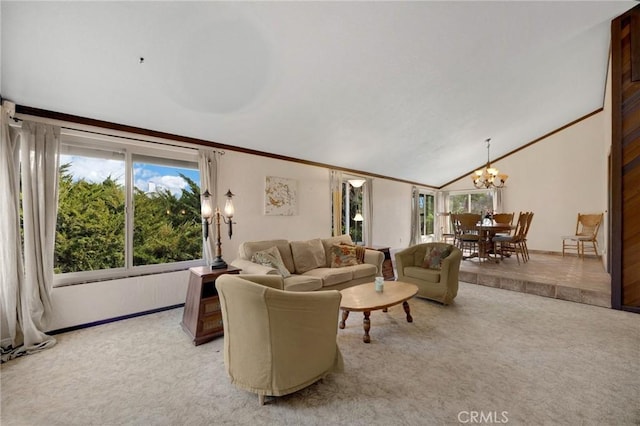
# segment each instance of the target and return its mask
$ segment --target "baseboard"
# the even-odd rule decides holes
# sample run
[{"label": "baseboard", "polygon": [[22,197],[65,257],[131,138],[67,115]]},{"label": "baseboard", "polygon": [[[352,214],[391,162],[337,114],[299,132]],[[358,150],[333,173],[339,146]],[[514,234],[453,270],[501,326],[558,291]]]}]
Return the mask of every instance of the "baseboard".
[{"label": "baseboard", "polygon": [[180,304],[145,311],[121,316],[98,321],[83,324],[49,331],[48,330],[47,334],[54,335],[68,332],[91,327],[110,323],[123,320],[142,316],[156,313],[174,309],[184,307],[184,303]]}]

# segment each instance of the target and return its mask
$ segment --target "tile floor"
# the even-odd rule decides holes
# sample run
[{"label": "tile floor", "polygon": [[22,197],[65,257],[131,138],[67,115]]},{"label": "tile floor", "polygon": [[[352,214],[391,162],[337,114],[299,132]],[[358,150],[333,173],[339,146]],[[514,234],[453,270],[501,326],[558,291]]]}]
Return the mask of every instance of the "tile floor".
[{"label": "tile floor", "polygon": [[602,262],[599,258],[591,257],[581,259],[574,255],[562,257],[558,254],[531,253],[531,257],[528,263],[518,263],[515,257],[507,258],[498,263],[490,262],[480,262],[476,259],[463,260],[460,269],[460,281],[517,291],[604,307],[611,307],[611,285],[610,276],[605,270]]}]

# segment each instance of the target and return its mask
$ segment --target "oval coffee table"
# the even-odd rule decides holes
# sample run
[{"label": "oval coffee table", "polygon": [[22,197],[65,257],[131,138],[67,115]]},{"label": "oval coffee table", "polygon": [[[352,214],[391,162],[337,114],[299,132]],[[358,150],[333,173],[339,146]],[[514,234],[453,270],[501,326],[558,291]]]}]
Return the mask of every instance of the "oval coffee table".
[{"label": "oval coffee table", "polygon": [[339,329],[344,329],[350,311],[364,312],[363,326],[364,330],[363,342],[370,343],[370,337],[369,333],[370,327],[370,315],[371,311],[383,309],[385,311],[389,307],[402,303],[406,314],[407,322],[412,322],[413,319],[410,313],[410,308],[407,301],[417,294],[418,288],[416,285],[399,281],[385,281],[384,286],[383,292],[375,292],[375,283],[367,283],[348,288],[340,291],[342,295],[340,307],[342,311],[342,319],[339,324]]}]

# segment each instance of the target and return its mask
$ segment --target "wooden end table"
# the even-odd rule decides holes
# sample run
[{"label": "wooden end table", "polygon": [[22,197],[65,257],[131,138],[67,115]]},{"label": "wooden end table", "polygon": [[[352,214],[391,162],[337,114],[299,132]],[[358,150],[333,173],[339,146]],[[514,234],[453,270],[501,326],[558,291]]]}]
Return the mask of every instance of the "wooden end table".
[{"label": "wooden end table", "polygon": [[215,283],[216,279],[223,274],[239,274],[241,269],[230,266],[220,269],[213,269],[203,266],[190,268],[190,275],[189,282],[181,326],[184,331],[196,346],[207,342],[224,334],[220,303]]},{"label": "wooden end table", "polygon": [[341,290],[342,298],[340,306],[342,313],[342,319],[339,324],[339,329],[344,329],[350,311],[363,312],[364,316],[363,321],[364,334],[363,339],[364,343],[370,343],[370,315],[371,311],[382,309],[384,312],[389,307],[402,303],[406,316],[407,322],[413,322],[409,305],[407,301],[416,295],[418,291],[418,286],[400,281],[389,281],[384,283],[384,288],[383,292],[375,292],[375,283],[367,283]]}]

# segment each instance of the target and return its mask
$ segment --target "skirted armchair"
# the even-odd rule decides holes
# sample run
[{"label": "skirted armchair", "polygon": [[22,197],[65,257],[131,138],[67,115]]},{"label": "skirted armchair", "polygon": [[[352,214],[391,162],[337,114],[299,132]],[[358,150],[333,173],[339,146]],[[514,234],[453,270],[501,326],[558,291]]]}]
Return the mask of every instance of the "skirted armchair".
[{"label": "skirted armchair", "polygon": [[397,280],[414,284],[418,286],[418,297],[427,298],[447,305],[451,303],[457,294],[459,270],[462,257],[462,252],[455,246],[445,243],[434,242],[414,245],[395,254],[397,273]]},{"label": "skirted armchair", "polygon": [[271,275],[238,275],[226,274],[218,277],[215,284],[220,298],[224,330],[224,363],[232,383],[239,388],[258,394],[260,406],[264,404],[265,395],[278,396],[289,394],[312,384],[332,372],[343,371],[343,360],[336,341],[341,293],[336,290],[305,292],[283,291],[283,277]]}]

